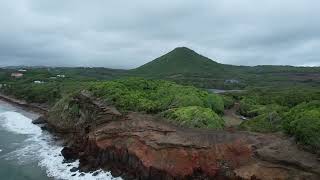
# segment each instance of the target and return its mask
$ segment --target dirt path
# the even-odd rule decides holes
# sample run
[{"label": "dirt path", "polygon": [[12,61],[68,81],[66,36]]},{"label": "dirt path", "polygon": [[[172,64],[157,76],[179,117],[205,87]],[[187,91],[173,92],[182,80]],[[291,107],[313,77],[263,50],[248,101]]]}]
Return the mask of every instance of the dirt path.
[{"label": "dirt path", "polygon": [[223,119],[224,119],[226,123],[226,127],[232,127],[239,126],[243,120],[241,118],[238,114],[237,116],[237,111],[239,110],[240,106],[240,104],[239,103],[235,103],[233,107],[230,109],[226,109],[224,112],[224,114]]}]

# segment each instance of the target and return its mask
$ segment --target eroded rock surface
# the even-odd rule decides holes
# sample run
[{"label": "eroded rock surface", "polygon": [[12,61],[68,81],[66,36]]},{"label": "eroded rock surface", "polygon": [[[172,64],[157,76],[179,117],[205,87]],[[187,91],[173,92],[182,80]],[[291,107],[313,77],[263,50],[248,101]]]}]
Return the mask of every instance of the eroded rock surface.
[{"label": "eroded rock surface", "polygon": [[89,171],[101,167],[112,171],[113,175],[123,177],[127,179],[250,179],[319,179],[320,163],[315,155],[299,150],[297,146],[289,140],[277,135],[266,135],[241,132],[216,131],[181,128],[168,123],[159,117],[140,113],[130,112],[123,114],[107,104],[94,98],[87,92],[83,92],[71,99],[79,108],[79,113],[72,119],[65,122],[73,124],[66,125],[62,122],[66,116],[57,109],[49,114],[48,122],[58,131],[62,131],[67,134],[68,144],[67,150],[72,156],[76,154],[80,160],[80,170]]}]

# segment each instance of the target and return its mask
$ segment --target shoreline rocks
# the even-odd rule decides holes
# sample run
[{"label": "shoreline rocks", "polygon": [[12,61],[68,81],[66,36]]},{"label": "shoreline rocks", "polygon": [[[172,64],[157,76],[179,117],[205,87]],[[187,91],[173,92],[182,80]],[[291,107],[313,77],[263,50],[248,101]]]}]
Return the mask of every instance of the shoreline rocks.
[{"label": "shoreline rocks", "polygon": [[73,148],[68,147],[64,147],[61,151],[61,153],[64,158],[67,162],[72,162],[78,159],[79,157],[77,150]]},{"label": "shoreline rocks", "polygon": [[28,111],[31,111],[37,113],[41,115],[46,115],[49,109],[50,108],[46,105],[43,105],[28,103],[24,101],[19,100],[12,97],[10,97],[0,93],[0,100],[7,102],[15,106],[19,107]]},{"label": "shoreline rocks", "polygon": [[43,116],[41,116],[36,119],[32,121],[32,123],[37,125],[42,124],[46,124],[47,122],[46,118]]}]

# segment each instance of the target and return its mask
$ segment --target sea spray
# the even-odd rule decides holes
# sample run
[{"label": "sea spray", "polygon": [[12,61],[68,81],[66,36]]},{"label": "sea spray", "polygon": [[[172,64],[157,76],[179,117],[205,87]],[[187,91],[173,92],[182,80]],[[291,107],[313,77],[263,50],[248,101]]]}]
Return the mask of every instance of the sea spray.
[{"label": "sea spray", "polygon": [[0,118],[1,126],[5,128],[5,129],[14,133],[21,134],[25,134],[34,135],[38,136],[41,135],[41,128],[32,124],[30,119],[26,117],[21,114],[16,112],[9,111],[7,112],[0,113]]}]

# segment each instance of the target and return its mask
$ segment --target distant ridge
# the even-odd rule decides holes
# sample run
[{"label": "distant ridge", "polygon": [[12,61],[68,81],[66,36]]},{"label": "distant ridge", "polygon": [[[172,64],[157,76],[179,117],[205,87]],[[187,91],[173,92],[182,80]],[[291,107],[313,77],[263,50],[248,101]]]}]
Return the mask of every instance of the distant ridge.
[{"label": "distant ridge", "polygon": [[320,67],[301,67],[289,66],[281,65],[283,66],[269,65],[247,66],[241,66],[221,64],[214,61],[186,47],[177,47],[168,53],[159,57],[154,60],[143,65],[130,71],[137,74],[165,76],[178,74],[199,75],[209,75],[215,77],[229,77],[238,76],[239,74],[258,73],[289,73],[287,72],[296,73],[302,73],[306,72],[311,73],[311,72],[318,73],[320,72]]}]

